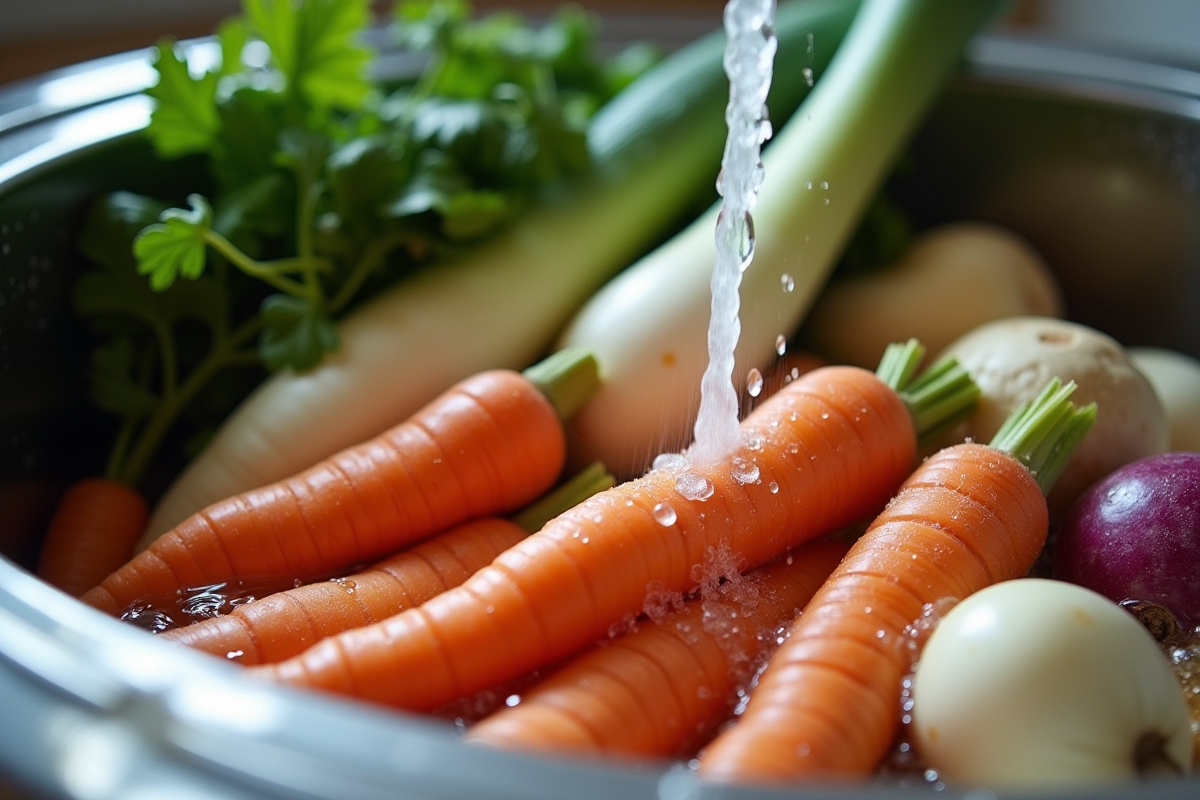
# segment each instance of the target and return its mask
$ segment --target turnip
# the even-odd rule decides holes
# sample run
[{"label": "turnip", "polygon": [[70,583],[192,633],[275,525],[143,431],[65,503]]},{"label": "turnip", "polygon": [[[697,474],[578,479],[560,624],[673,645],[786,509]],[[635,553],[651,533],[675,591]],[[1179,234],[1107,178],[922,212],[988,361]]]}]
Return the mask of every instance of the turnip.
[{"label": "turnip", "polygon": [[1200,623],[1200,452],[1178,451],[1144,458],[1120,468],[1087,489],[1067,513],[1053,549],[1052,568],[1054,576],[1092,589],[1116,601],[1134,599],[1160,603]]},{"label": "turnip", "polygon": [[1030,578],[1001,582],[973,594],[951,609],[937,624],[922,650],[913,681],[913,728],[921,759],[947,782],[1011,789],[1045,789],[1103,785],[1153,776],[1179,776],[1190,772],[1193,759],[1189,712],[1179,683],[1158,643],[1132,615],[1096,592],[1062,581]]},{"label": "turnip", "polygon": [[1059,520],[1073,501],[1091,484],[1127,463],[1168,450],[1168,430],[1165,409],[1147,378],[1133,366],[1123,346],[1109,335],[1080,323],[1047,317],[1014,317],[985,323],[959,338],[942,352],[956,356],[981,389],[981,399],[972,415],[948,435],[951,442],[967,438],[988,442],[1003,421],[1020,403],[1032,400],[1051,377],[1079,385],[1075,396],[1080,404],[1098,403],[1097,423],[1081,444],[1048,497],[1052,518]]},{"label": "turnip", "polygon": [[916,337],[934,354],[977,326],[1000,318],[1016,316],[1061,316],[1064,309],[1059,287],[1049,267],[1029,243],[1010,230],[994,224],[966,221],[945,224],[919,234],[899,261],[882,268],[837,278],[823,291],[800,333],[805,344],[835,361],[873,369],[889,343]]}]

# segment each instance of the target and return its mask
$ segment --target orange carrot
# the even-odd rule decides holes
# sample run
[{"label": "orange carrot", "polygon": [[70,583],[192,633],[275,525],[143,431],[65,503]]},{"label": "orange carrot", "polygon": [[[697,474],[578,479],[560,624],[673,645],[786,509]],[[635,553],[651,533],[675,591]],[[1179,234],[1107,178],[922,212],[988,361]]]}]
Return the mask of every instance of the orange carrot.
[{"label": "orange carrot", "polygon": [[[923,406],[913,415],[904,397],[888,381],[857,367],[828,367],[800,376],[749,415],[741,426],[743,442],[731,460],[662,468],[588,498],[500,556],[459,587],[382,622],[332,637],[278,665],[251,668],[277,680],[416,710],[427,710],[572,654],[604,636],[611,624],[640,611],[652,584],[672,593],[694,589],[708,553],[725,550],[735,555],[742,569],[753,568],[804,542],[876,512],[911,470],[917,449],[916,419],[926,419]],[[972,391],[949,392],[970,404],[976,395],[972,381],[959,367],[947,384]],[[962,405],[948,402],[931,404],[956,416]],[[902,385],[907,388],[913,372],[904,368]]]},{"label": "orange carrot", "polygon": [[511,519],[500,517],[485,517],[467,522],[381,561],[370,568],[347,577],[310,584],[273,594],[236,607],[232,612],[163,632],[163,638],[246,665],[276,662],[295,655],[327,636],[375,622],[422,602],[462,582],[502,552],[542,526],[546,520],[594,492],[612,486],[614,478],[596,463]]},{"label": "orange carrot", "polygon": [[740,717],[700,755],[700,776],[720,782],[789,782],[804,778],[864,776],[873,770],[890,745],[899,726],[902,679],[913,667],[915,642],[904,633],[921,616],[924,606],[948,598],[960,600],[991,584],[1025,575],[1034,563],[1047,537],[1048,513],[1044,495],[1095,418],[1095,406],[1077,410],[1067,399],[1074,387],[1053,381],[1035,403],[1021,409],[988,445],[965,443],[946,448],[924,461],[864,533],[789,630],[787,639],[772,656]]},{"label": "orange carrot", "polygon": [[803,607],[848,549],[845,543],[828,539],[804,545],[784,558],[725,583],[623,637],[594,646],[530,690],[515,706],[501,709],[469,729],[464,740],[492,746],[610,756],[687,757],[730,714],[737,699],[736,688],[746,686],[764,655],[772,650],[780,631]]},{"label": "orange carrot", "polygon": [[47,528],[35,573],[48,583],[72,595],[79,596],[128,560],[148,515],[148,506],[140,493],[126,485],[106,478],[85,478],[70,486],[59,500]]},{"label": "orange carrot", "polygon": [[540,496],[557,480],[565,463],[566,445],[561,417],[567,417],[597,384],[596,364],[589,353],[563,351],[524,372],[489,370],[460,382],[409,419],[375,438],[345,450],[291,478],[213,504],[166,533],[81,598],[87,603],[116,616],[140,598],[166,595],[186,588],[239,578],[324,575],[374,559],[472,518],[510,512]]}]

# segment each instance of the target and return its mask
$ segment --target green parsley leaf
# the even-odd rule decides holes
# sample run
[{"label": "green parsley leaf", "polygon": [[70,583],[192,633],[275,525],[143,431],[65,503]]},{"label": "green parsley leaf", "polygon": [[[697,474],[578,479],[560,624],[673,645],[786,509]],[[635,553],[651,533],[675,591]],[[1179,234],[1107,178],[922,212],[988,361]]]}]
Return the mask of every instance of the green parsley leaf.
[{"label": "green parsley leaf", "polygon": [[218,118],[215,104],[218,76],[214,73],[206,73],[198,78],[191,75],[186,61],[177,53],[174,40],[166,39],[157,45],[154,67],[158,74],[157,84],[146,90],[146,94],[156,101],[146,133],[159,154],[167,158],[175,158],[193,153],[202,153],[210,149],[218,129]]},{"label": "green parsley leaf", "polygon": [[264,328],[259,341],[259,353],[266,366],[274,371],[288,366],[298,371],[304,371],[317,365],[326,353],[336,350],[339,343],[337,325],[311,301],[306,298],[273,293],[262,302],[261,311]]},{"label": "green parsley leaf", "polygon": [[197,193],[187,197],[191,210],[169,209],[161,215],[160,222],[147,227],[134,239],[133,250],[138,262],[137,270],[140,275],[149,275],[151,287],[158,292],[171,286],[179,275],[192,280],[203,274],[206,257],[205,235],[211,228],[212,210],[207,201]]},{"label": "green parsley leaf", "polygon": [[350,110],[359,105],[372,89],[367,73],[373,52],[357,40],[370,21],[370,4],[368,0],[303,0],[297,4],[289,0],[244,0],[245,11],[253,30],[270,48],[274,64],[286,79],[289,91],[317,109],[332,108]]}]

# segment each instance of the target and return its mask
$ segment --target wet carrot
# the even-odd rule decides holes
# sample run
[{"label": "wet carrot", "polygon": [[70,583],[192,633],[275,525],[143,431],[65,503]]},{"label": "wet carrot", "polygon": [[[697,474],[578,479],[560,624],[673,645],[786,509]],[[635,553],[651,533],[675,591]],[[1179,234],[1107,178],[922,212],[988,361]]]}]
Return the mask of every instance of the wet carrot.
[{"label": "wet carrot", "polygon": [[46,582],[76,597],[89,589],[131,557],[134,545],[148,516],[148,506],[140,493],[125,484],[109,479],[96,477],[83,479],[71,485],[58,501],[46,530],[35,573]]},{"label": "wet carrot", "polygon": [[873,770],[890,745],[899,726],[902,680],[914,664],[913,640],[904,633],[921,616],[924,606],[945,599],[962,599],[991,584],[1026,575],[1042,549],[1049,529],[1045,494],[1094,420],[1095,406],[1077,410],[1067,399],[1075,385],[1052,382],[1035,403],[1020,410],[989,445],[964,443],[940,451],[922,463],[845,557],[790,629],[785,643],[773,654],[736,723],[716,738],[699,757],[701,777],[720,782],[784,783],[809,778],[865,776]]},{"label": "wet carrot", "polygon": [[115,616],[140,599],[231,579],[282,576],[305,578],[335,572],[382,556],[472,518],[511,512],[545,492],[558,478],[565,463],[566,445],[562,422],[597,384],[596,365],[590,354],[565,350],[522,373],[508,370],[489,370],[460,382],[403,423],[366,442],[347,449],[293,477],[213,504],[162,536],[80,599]]},{"label": "wet carrot", "polygon": [[783,626],[796,616],[845,553],[848,545],[835,540],[823,540],[800,547],[786,557],[722,585],[622,637],[593,647],[528,691],[515,706],[503,708],[467,730],[465,741],[503,748],[531,749],[601,756],[641,756],[686,757],[730,715],[737,700],[737,688],[747,686],[762,658],[772,650]]},{"label": "wet carrot", "polygon": [[276,666],[252,668],[281,682],[346,694],[392,706],[427,710],[572,654],[604,636],[612,623],[641,611],[651,584],[673,593],[694,590],[708,554],[725,550],[735,555],[741,569],[753,568],[802,543],[875,513],[912,469],[917,450],[917,431],[970,405],[977,393],[966,372],[955,368],[946,393],[962,402],[930,402],[941,411],[928,417],[925,403],[910,410],[905,393],[892,388],[912,383],[912,370],[899,370],[905,381],[894,384],[858,367],[827,367],[802,375],[752,412],[740,426],[743,442],[731,458],[658,469],[585,500],[509,550],[457,588],[380,623],[335,636]]},{"label": "wet carrot", "polygon": [[360,572],[332,580],[323,581],[272,594],[236,607],[232,612],[161,633],[163,638],[246,665],[276,662],[295,655],[321,639],[349,629],[373,623],[418,604],[462,582],[508,548],[541,527],[547,519],[595,492],[612,486],[614,478],[597,463],[572,478],[512,518],[488,517],[472,520],[396,554]]}]

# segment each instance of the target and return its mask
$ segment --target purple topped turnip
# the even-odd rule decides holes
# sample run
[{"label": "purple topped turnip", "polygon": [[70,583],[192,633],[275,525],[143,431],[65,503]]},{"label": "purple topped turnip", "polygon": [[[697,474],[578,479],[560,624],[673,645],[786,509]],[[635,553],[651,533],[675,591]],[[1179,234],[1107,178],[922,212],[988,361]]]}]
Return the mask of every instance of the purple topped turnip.
[{"label": "purple topped turnip", "polygon": [[1148,457],[1119,468],[1083,493],[1065,516],[1054,547],[1052,566],[1054,576],[1092,589],[1116,601],[1134,599],[1160,603],[1193,620],[1200,623],[1200,453],[1178,451]]}]

